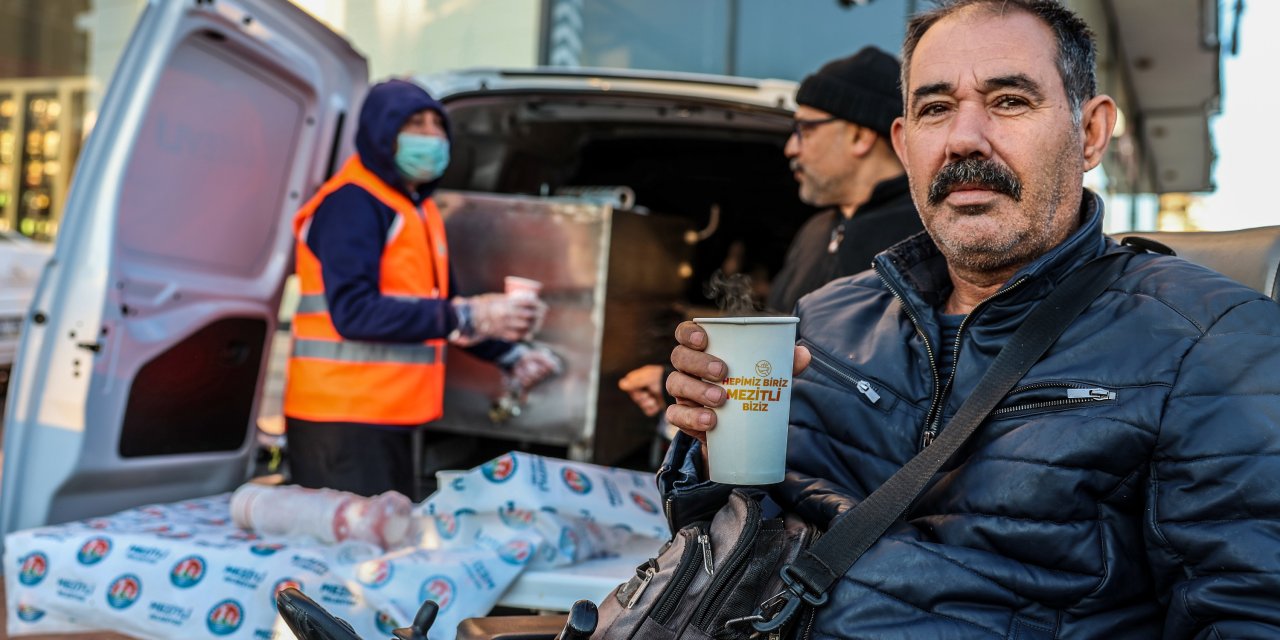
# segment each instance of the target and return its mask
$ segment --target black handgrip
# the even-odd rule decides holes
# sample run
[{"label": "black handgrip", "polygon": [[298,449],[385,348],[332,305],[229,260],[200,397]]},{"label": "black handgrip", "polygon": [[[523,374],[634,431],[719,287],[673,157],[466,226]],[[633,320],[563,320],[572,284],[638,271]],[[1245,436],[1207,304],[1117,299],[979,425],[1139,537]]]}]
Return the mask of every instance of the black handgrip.
[{"label": "black handgrip", "polygon": [[276,594],[277,608],[282,618],[293,633],[300,640],[361,640],[352,627],[345,621],[332,615],[320,605],[295,588],[290,587],[282,590]]},{"label": "black handgrip", "polygon": [[435,620],[439,611],[439,607],[437,603],[431,600],[426,600],[420,607],[410,627],[406,628],[400,628],[393,630],[393,634],[397,640],[427,640],[429,631]]},{"label": "black handgrip", "polygon": [[573,603],[568,614],[565,628],[557,635],[555,640],[588,640],[595,631],[598,621],[598,611],[596,605],[590,601],[584,599]]}]

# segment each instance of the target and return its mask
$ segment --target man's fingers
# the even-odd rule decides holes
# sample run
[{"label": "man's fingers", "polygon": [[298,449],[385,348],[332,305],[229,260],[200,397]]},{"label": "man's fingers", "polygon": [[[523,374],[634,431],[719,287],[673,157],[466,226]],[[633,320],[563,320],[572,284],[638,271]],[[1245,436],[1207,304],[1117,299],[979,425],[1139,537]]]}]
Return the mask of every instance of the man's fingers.
[{"label": "man's fingers", "polygon": [[677,340],[681,345],[700,351],[704,350],[707,343],[706,331],[692,321],[685,321],[678,325],[676,329],[675,336]]},{"label": "man's fingers", "polygon": [[716,419],[714,412],[706,408],[677,404],[668,406],[666,412],[667,422],[689,435],[705,442],[705,432],[714,427]]},{"label": "man's fingers", "polygon": [[684,403],[716,407],[724,403],[726,394],[723,388],[717,385],[708,383],[675,370],[667,379],[666,390],[671,396]]},{"label": "man's fingers", "polygon": [[689,375],[708,380],[718,381],[724,378],[727,368],[722,360],[703,352],[691,349],[682,345],[674,348],[671,357],[671,362],[674,368]]},{"label": "man's fingers", "polygon": [[797,345],[794,350],[793,365],[793,375],[799,375],[810,364],[811,358],[811,354],[807,348],[803,346]]}]

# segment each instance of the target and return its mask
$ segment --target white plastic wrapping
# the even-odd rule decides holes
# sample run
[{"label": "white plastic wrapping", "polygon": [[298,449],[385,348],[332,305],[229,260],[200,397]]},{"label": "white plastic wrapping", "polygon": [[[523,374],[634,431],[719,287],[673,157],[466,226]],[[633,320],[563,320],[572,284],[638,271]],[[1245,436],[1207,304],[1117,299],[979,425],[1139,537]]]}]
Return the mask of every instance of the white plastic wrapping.
[{"label": "white plastic wrapping", "polygon": [[[284,496],[300,496],[290,490],[238,492],[234,518],[231,494],[172,504],[143,507],[108,517],[11,533],[5,539],[5,576],[9,635],[112,629],[140,638],[228,638],[266,640],[292,637],[274,610],[275,592],[293,585],[346,621],[364,638],[388,638],[393,628],[407,626],[423,599],[433,599],[442,606],[431,640],[451,640],[459,620],[487,613],[524,571],[537,567],[570,570],[569,562],[612,555],[618,542],[638,535],[667,538],[652,475],[511,453],[472,471],[453,473],[438,493],[414,510],[420,529],[407,546],[389,553],[358,535],[334,533],[335,544],[321,544],[316,536],[261,535],[235,526],[234,519],[246,518],[265,531],[264,505],[278,500],[275,510],[292,518],[293,507]],[[624,566],[616,581],[622,582],[631,568]],[[254,492],[257,505],[241,503]]]},{"label": "white plastic wrapping", "polygon": [[364,497],[351,493],[326,489],[311,489],[295,486],[272,486],[245,484],[232,495],[230,506],[232,520],[237,526],[263,535],[288,537],[307,536],[321,543],[332,544],[350,539],[375,544],[386,550],[397,548],[406,542],[410,529],[412,503],[407,497],[393,490],[373,497]]}]

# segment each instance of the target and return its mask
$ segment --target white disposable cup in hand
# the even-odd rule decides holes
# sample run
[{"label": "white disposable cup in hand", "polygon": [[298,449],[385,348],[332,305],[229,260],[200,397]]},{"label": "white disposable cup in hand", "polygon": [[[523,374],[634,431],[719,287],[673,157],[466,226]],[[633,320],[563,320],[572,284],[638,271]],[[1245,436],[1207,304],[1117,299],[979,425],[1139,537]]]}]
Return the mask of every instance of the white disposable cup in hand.
[{"label": "white disposable cup in hand", "polygon": [[536,280],[515,276],[506,276],[504,279],[504,292],[513,298],[531,298],[535,299],[539,297],[542,287],[542,283]]},{"label": "white disposable cup in hand", "polygon": [[719,383],[729,395],[722,406],[716,409],[717,425],[707,433],[710,479],[715,482],[740,485],[772,484],[784,480],[797,317],[728,317],[693,319],[708,333],[706,352],[724,361],[727,366],[727,377]]}]

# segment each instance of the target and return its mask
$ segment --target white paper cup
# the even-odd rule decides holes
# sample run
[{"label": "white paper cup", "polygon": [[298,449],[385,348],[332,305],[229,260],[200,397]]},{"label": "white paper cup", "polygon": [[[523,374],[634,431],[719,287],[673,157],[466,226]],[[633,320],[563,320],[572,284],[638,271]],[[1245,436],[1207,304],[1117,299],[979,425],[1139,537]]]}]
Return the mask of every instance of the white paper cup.
[{"label": "white paper cup", "polygon": [[773,484],[784,480],[793,362],[797,317],[727,317],[693,319],[706,331],[708,338],[706,352],[723,360],[728,368],[727,377],[719,383],[729,393],[724,405],[715,409],[718,424],[707,433],[710,479],[715,482],[743,485]]},{"label": "white paper cup", "polygon": [[538,298],[542,288],[542,283],[536,280],[515,276],[506,276],[504,279],[504,292],[508,295],[514,297]]}]

